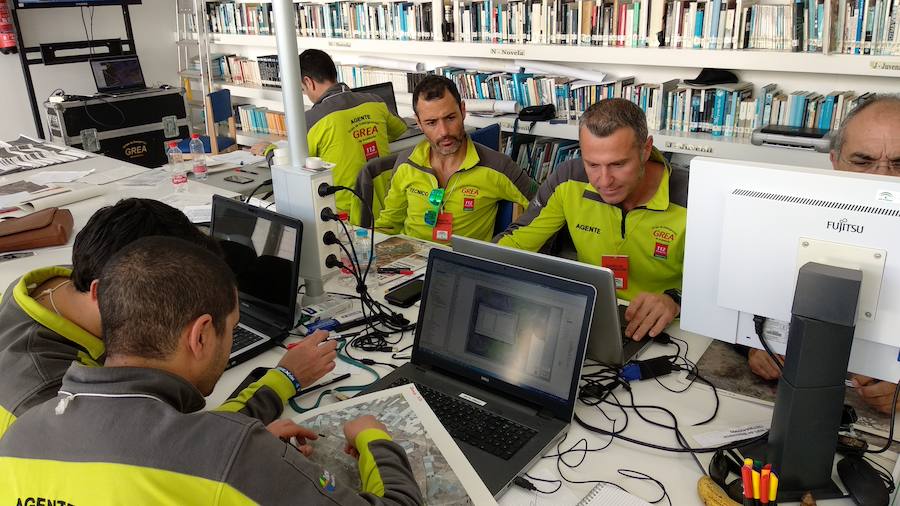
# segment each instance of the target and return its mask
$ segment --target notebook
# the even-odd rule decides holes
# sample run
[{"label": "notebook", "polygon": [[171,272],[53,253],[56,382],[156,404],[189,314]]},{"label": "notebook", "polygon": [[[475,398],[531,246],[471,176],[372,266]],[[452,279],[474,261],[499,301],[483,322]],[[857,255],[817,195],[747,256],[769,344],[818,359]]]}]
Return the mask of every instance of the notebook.
[{"label": "notebook", "polygon": [[652,506],[648,502],[625,491],[611,484],[605,483],[598,483],[576,506]]}]

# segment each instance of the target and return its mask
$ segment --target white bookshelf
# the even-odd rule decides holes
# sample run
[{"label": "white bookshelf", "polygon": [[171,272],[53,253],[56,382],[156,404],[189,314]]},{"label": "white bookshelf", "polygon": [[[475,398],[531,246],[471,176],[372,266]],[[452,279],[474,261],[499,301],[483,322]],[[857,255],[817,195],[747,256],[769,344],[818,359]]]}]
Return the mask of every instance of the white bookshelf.
[{"label": "white bookshelf", "polygon": [[[300,50],[313,48],[328,51],[340,62],[340,54],[364,54],[424,62],[429,69],[446,64],[448,59],[469,58],[505,60],[537,60],[609,70],[616,77],[634,75],[638,82],[657,82],[696,74],[700,68],[724,68],[736,71],[741,78],[760,86],[771,81],[789,88],[818,91],[848,89],[860,92],[900,90],[900,56],[881,56],[772,51],[610,47],[583,45],[516,44],[502,43],[380,40],[368,39],[296,37]],[[749,139],[670,131],[652,132],[657,147],[662,151],[764,162],[775,162],[814,167],[830,167],[827,154],[804,150],[752,145]],[[217,48],[213,52],[236,53],[251,57],[275,52],[276,42],[275,35],[244,35],[209,33],[209,43]],[[234,96],[247,99],[256,105],[279,111],[283,110],[281,89],[214,82],[213,87],[230,89]],[[539,122],[530,133],[538,135],[577,140],[578,129],[576,122],[558,123]],[[466,121],[470,126],[479,127],[499,122],[504,131],[512,131],[514,117],[483,118],[470,115]],[[397,92],[397,102],[402,114],[411,115],[411,94]],[[260,139],[266,134],[246,132],[245,136]],[[439,17],[441,3],[435,1],[435,15]],[[435,19],[435,35],[439,37],[440,23]],[[526,134],[529,125],[522,123],[519,130]]]},{"label": "white bookshelf", "polygon": [[[319,49],[329,51],[344,51],[396,56],[412,56],[484,58],[513,60],[517,59],[614,65],[638,65],[643,67],[722,68],[736,70],[874,77],[894,77],[900,79],[900,56],[881,56],[807,53],[755,50],[719,50],[582,46],[526,44],[504,44],[457,42],[320,38],[298,37],[298,46],[302,49]],[[276,48],[274,35],[252,35],[210,34],[211,42],[218,45]]]}]

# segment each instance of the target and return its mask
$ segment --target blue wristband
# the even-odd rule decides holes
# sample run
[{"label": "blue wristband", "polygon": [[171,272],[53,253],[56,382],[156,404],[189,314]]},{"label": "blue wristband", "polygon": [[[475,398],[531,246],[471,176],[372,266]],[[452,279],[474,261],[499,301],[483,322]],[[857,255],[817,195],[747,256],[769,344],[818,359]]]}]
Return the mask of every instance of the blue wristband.
[{"label": "blue wristband", "polygon": [[282,366],[278,366],[274,369],[281,372],[290,380],[294,387],[297,392],[300,392],[301,388],[301,384],[293,374],[289,370]]}]

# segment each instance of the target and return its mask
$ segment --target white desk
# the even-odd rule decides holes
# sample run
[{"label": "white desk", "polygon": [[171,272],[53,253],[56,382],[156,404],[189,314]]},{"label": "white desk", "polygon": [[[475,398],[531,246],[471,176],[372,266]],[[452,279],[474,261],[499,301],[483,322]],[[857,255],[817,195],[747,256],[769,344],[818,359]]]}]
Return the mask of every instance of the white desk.
[{"label": "white desk", "polygon": [[[618,483],[646,499],[655,500],[660,494],[654,485],[622,477],[615,471],[620,468],[632,469],[651,475],[665,485],[674,506],[702,504],[696,492],[696,483],[701,473],[690,454],[677,454],[647,449],[616,439],[604,450],[588,454],[583,464],[576,469],[562,469],[570,480],[606,480]],[[708,417],[713,407],[712,393],[706,388],[695,386],[681,394],[670,393],[659,387],[654,380],[632,383],[636,403],[661,405],[675,413],[683,430],[695,423]],[[707,431],[770,420],[772,410],[764,406],[720,395],[720,406],[717,418],[707,426]],[[133,196],[159,198],[172,192],[167,182],[154,189],[121,187],[112,182],[110,190],[106,195],[67,206],[74,213],[76,233],[96,209],[114,203],[121,198]],[[40,250],[35,256],[0,263],[0,284],[3,288],[27,271],[42,266],[71,263],[71,241],[65,246]],[[224,401],[253,368],[260,366],[274,366],[284,352],[280,347],[268,351],[226,372],[208,400],[208,405],[215,406]],[[673,432],[646,424],[631,411],[626,436],[666,446],[678,446]],[[562,491],[539,499],[544,504],[573,504],[590,490],[591,484],[574,485],[565,483]],[[47,170],[83,170],[89,168],[103,170],[122,165],[121,161],[98,157],[51,168]],[[686,340],[690,346],[688,358],[697,361],[710,340],[706,338],[682,331],[674,325],[667,330],[672,335]],[[574,424],[562,448],[567,449],[582,437],[587,438],[590,449],[605,445],[609,438],[596,436]],[[543,459],[528,472],[542,478],[557,479],[556,459]],[[595,408],[579,405],[577,411],[586,422],[609,428],[609,424]],[[234,195],[228,192],[191,181],[188,186],[189,192],[210,197],[214,193]],[[336,385],[362,385],[373,381],[371,375],[360,368],[358,373]],[[500,499],[501,504],[522,504],[524,492],[514,488]],[[391,360],[389,353],[370,353],[354,350],[354,356],[369,356],[383,362]],[[647,356],[672,352],[672,348],[655,345],[646,351]],[[311,406],[319,394],[317,390],[299,401],[302,406]],[[415,306],[402,311],[411,321],[416,319],[419,309]],[[412,343],[414,335],[410,331],[397,346],[398,349]],[[669,424],[666,416],[645,411],[645,416]],[[31,171],[7,176],[6,183],[25,178]],[[849,500],[821,501],[829,505],[851,504]],[[384,366],[374,366],[383,375],[391,371]],[[296,414],[288,406],[283,417],[292,417]],[[610,417],[621,417],[621,413],[607,408]],[[570,461],[577,461],[581,455],[571,454]],[[380,298],[386,287],[380,287],[376,296]],[[674,378],[664,378],[660,381],[672,384]],[[327,286],[333,288],[337,282],[331,281]],[[708,462],[708,457],[702,459],[705,466]]]}]

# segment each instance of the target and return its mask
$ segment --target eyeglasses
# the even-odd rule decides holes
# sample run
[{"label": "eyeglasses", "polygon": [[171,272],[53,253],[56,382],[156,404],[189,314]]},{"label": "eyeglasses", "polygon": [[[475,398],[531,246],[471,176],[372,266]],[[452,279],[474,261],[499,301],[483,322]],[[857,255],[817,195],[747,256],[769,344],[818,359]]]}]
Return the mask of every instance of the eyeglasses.
[{"label": "eyeglasses", "polygon": [[430,191],[428,198],[429,202],[433,207],[433,209],[426,212],[424,218],[425,223],[433,228],[437,223],[438,215],[445,196],[445,190],[442,188],[437,188]]},{"label": "eyeglasses", "polygon": [[888,160],[877,160],[855,159],[842,159],[843,162],[849,165],[859,172],[871,172],[883,165],[887,167],[889,171],[900,174],[900,159]]}]

